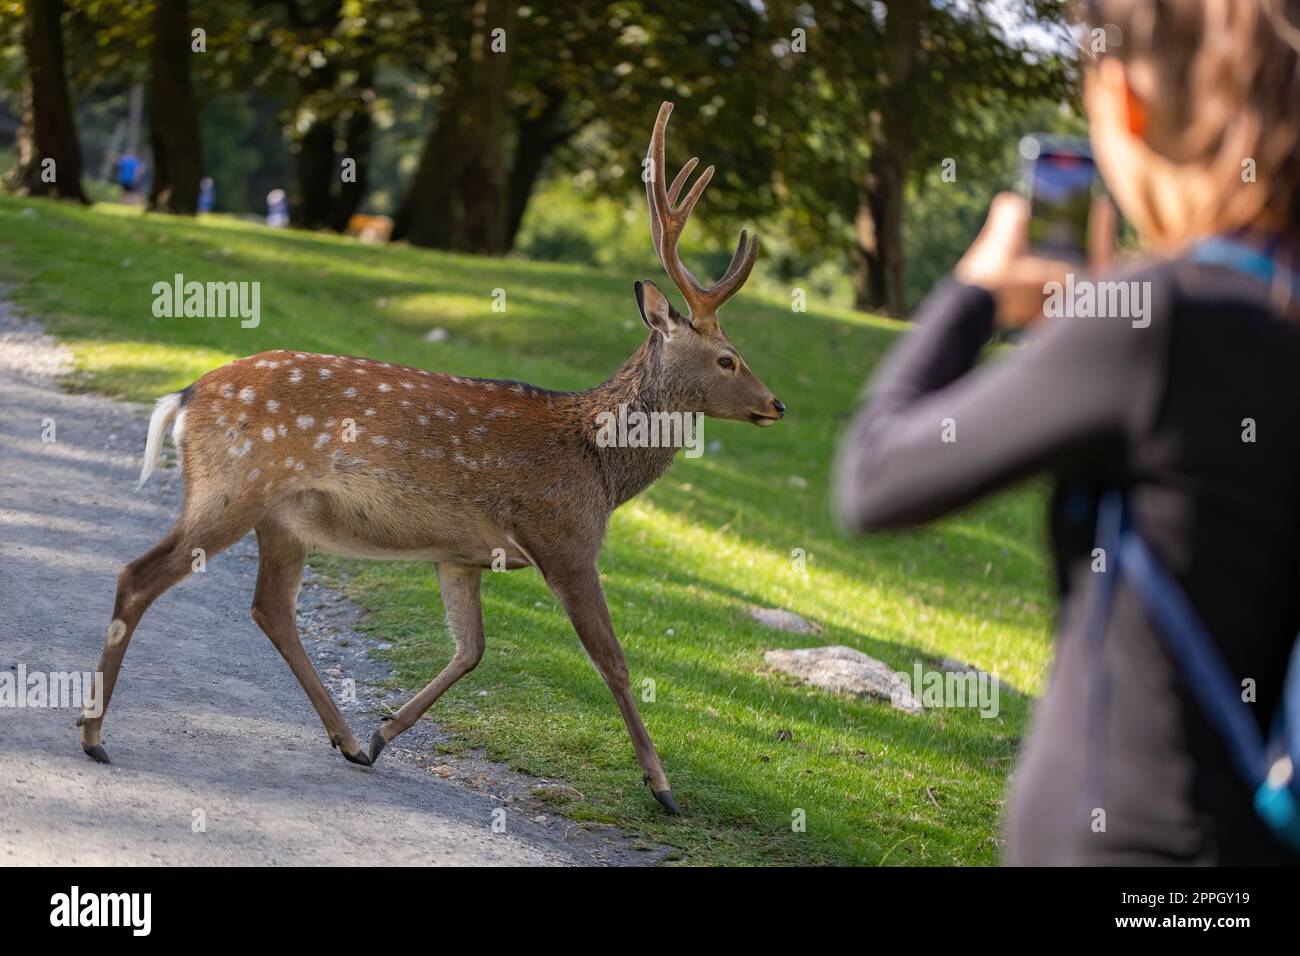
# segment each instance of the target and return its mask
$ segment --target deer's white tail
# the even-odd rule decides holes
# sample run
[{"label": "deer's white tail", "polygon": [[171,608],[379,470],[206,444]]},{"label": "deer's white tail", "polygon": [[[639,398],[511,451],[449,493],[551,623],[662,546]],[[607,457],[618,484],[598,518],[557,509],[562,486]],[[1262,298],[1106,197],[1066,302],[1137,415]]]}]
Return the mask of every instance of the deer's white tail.
[{"label": "deer's white tail", "polygon": [[[137,485],[137,491],[141,488],[158,463],[161,457],[163,437],[168,426],[179,414],[183,414],[180,409],[183,393],[177,392],[165,395],[158,400],[150,419],[142,469]],[[178,418],[173,438],[179,443],[182,422]]]}]

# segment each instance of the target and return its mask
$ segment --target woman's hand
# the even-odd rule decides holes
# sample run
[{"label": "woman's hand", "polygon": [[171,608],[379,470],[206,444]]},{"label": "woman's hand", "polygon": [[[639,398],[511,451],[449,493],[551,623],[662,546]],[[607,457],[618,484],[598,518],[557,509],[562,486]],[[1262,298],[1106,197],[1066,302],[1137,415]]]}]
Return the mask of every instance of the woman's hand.
[{"label": "woman's hand", "polygon": [[[996,304],[998,326],[1004,329],[1021,328],[1041,319],[1047,283],[1064,283],[1067,273],[1083,270],[1079,264],[1033,256],[1028,251],[1029,205],[1021,196],[1004,192],[995,197],[984,227],[957,265],[953,273],[960,281],[983,288],[991,294]],[[1114,243],[1115,216],[1110,202],[1102,200],[1094,204],[1089,224],[1091,267],[1096,270],[1108,264]]]}]

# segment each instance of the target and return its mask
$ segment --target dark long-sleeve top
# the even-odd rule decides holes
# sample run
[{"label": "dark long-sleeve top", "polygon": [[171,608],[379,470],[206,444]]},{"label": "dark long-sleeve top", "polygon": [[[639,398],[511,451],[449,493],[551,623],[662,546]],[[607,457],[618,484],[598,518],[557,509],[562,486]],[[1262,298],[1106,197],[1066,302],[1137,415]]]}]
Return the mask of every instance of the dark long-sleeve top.
[{"label": "dark long-sleeve top", "polygon": [[[1084,636],[1101,575],[1092,572],[1097,494],[1107,486],[1126,489],[1139,532],[1182,586],[1238,679],[1254,681],[1254,714],[1265,729],[1278,705],[1287,660],[1300,625],[1300,325],[1270,306],[1265,285],[1232,269],[1180,260],[1114,278],[1149,284],[1150,324],[1119,318],[1063,318],[1047,321],[1019,347],[974,366],[993,329],[993,302],[986,291],[949,280],[926,300],[912,329],[882,364],[842,443],[833,484],[841,522],[861,532],[913,526],[939,517],[1029,475],[1045,471],[1056,479],[1048,519],[1059,601],[1053,670],[1019,759],[1004,824],[1009,862],[1019,864],[1205,863],[1296,863],[1257,820],[1223,746],[1203,717],[1122,575],[1110,610],[1100,662],[1086,650]],[[1091,689],[1101,667],[1110,679],[1101,721]]]}]

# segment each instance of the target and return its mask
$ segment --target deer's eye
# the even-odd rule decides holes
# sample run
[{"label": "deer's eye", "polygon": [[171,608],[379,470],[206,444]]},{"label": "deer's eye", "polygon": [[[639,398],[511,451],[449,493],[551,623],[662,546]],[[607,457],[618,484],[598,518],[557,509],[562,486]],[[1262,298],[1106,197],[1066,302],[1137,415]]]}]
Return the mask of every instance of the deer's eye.
[{"label": "deer's eye", "polygon": [[730,370],[735,367],[734,361],[730,356],[724,355],[718,358],[718,363],[722,368]]}]

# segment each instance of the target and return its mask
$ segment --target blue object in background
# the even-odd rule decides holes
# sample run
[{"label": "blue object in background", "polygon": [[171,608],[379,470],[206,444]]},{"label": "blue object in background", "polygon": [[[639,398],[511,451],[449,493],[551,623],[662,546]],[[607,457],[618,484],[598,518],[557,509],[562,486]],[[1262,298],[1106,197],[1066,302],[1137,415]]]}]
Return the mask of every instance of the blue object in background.
[{"label": "blue object in background", "polygon": [[205,213],[213,211],[215,201],[215,185],[212,177],[205,177],[201,180],[197,208],[198,212]]}]

